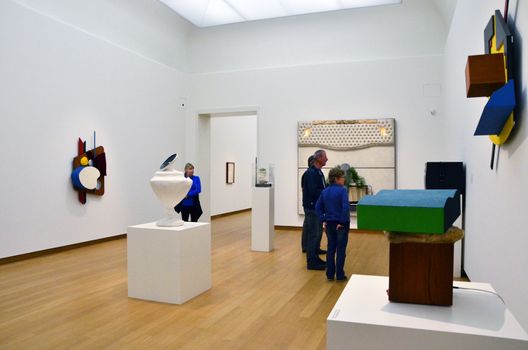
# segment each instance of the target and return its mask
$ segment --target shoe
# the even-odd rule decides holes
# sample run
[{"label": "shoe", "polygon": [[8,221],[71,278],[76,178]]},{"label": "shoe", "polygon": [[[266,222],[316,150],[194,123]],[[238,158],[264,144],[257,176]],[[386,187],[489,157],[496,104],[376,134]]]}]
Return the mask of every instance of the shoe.
[{"label": "shoe", "polygon": [[318,259],[317,263],[323,265],[327,266],[326,265],[326,261],[322,260],[323,259]]},{"label": "shoe", "polygon": [[307,269],[310,270],[324,270],[326,269],[326,265],[318,264],[314,265],[311,265],[307,266]]},{"label": "shoe", "polygon": [[318,255],[322,255],[327,253],[327,251],[322,249],[318,249],[320,250],[317,252]]},{"label": "shoe", "polygon": [[333,276],[329,277],[327,275],[327,280],[330,281],[334,281],[334,277]]},{"label": "shoe", "polygon": [[345,275],[341,278],[336,278],[337,281],[344,281],[348,280],[347,276]]}]

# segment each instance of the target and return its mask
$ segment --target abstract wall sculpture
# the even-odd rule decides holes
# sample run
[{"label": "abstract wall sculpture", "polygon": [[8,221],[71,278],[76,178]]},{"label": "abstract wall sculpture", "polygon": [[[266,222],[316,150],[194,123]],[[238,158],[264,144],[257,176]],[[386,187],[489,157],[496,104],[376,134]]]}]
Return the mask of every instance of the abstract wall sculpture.
[{"label": "abstract wall sculpture", "polygon": [[307,168],[307,158],[319,149],[325,150],[329,160],[323,171],[326,175],[332,167],[342,164],[348,164],[356,169],[364,178],[367,185],[371,188],[373,193],[383,189],[395,189],[395,119],[352,119],[350,120],[334,120],[306,121],[298,122],[297,136],[298,144],[298,213],[303,215],[301,180],[302,175]]},{"label": "abstract wall sculpture", "polygon": [[71,176],[74,189],[78,192],[79,203],[86,204],[86,194],[91,194],[101,196],[104,194],[105,190],[104,178],[107,174],[106,167],[106,157],[104,149],[102,146],[96,146],[96,134],[94,130],[93,149],[87,151],[86,142],[79,138],[77,144],[78,154],[73,160],[73,170]]},{"label": "abstract wall sculpture", "polygon": [[484,31],[484,55],[469,56],[466,66],[466,97],[490,97],[482,113],[474,135],[488,135],[492,142],[492,153],[490,165],[492,170],[494,166],[495,147],[506,142],[515,124],[514,110],[516,105],[513,59],[513,35],[507,23],[507,17],[508,1],[506,1],[505,16],[497,9],[491,17]]}]

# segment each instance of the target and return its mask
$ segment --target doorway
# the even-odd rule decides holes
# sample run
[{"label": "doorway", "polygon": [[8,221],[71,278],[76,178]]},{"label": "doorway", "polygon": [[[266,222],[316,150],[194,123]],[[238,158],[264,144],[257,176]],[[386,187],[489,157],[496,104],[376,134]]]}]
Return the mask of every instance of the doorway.
[{"label": "doorway", "polygon": [[[199,174],[202,179],[202,187],[201,200],[204,213],[200,221],[210,222],[211,216],[219,215],[251,208],[251,189],[254,181],[253,166],[258,153],[258,117],[257,108],[248,108],[248,109],[212,111],[206,113],[202,112],[197,114],[196,133],[196,153],[195,157]],[[230,173],[227,172],[229,166]]]}]

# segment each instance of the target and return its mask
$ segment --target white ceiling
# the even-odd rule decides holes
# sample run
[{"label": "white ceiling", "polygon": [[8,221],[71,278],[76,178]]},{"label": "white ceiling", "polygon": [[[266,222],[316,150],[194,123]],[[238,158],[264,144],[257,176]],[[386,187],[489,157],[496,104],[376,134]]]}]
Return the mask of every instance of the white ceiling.
[{"label": "white ceiling", "polygon": [[225,24],[263,19],[289,16],[354,8],[385,5],[390,4],[400,4],[403,0],[160,0],[180,15],[185,18],[198,27],[206,27]]}]

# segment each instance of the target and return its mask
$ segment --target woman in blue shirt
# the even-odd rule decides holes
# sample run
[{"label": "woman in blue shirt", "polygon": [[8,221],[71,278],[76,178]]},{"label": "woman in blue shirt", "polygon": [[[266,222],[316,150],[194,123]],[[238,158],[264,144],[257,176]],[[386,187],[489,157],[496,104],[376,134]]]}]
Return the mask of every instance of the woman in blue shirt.
[{"label": "woman in blue shirt", "polygon": [[201,184],[199,176],[194,175],[194,166],[190,163],[185,164],[185,176],[191,179],[193,183],[186,197],[182,200],[181,205],[181,213],[183,221],[189,221],[189,215],[192,222],[197,222],[199,218],[203,212],[200,203],[199,198],[199,194],[201,191]]},{"label": "woman in blue shirt", "polygon": [[316,203],[315,209],[318,216],[325,227],[328,240],[326,271],[328,280],[334,280],[334,276],[339,281],[348,280],[344,272],[344,267],[350,222],[350,212],[348,192],[344,186],[345,180],[344,171],[338,167],[330,170],[329,177],[330,186],[324,189]]}]

